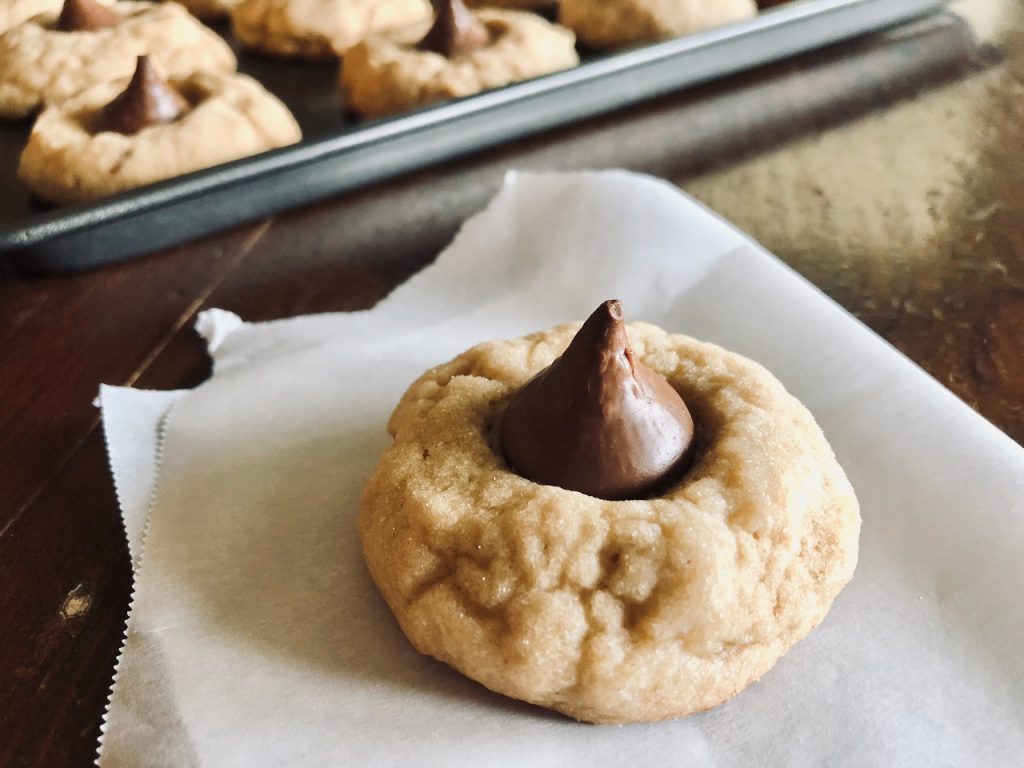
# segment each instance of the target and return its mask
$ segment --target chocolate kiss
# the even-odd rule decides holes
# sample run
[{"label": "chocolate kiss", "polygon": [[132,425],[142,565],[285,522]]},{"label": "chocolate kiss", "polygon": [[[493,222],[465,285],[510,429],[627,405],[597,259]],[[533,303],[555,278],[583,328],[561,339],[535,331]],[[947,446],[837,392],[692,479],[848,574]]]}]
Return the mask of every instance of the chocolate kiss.
[{"label": "chocolate kiss", "polygon": [[682,473],[691,459],[694,428],[692,417],[678,393],[659,375],[639,361],[628,345],[620,301],[607,301],[591,315],[560,358],[528,382],[513,398],[505,413],[500,436],[501,447],[508,462],[518,473],[533,481],[611,500],[644,498],[664,488]]},{"label": "chocolate kiss", "polygon": [[489,34],[487,29],[465,5],[463,0],[433,0],[435,11],[435,20],[430,30],[417,46],[419,50],[436,52],[448,58],[468,53],[483,47],[489,42]]},{"label": "chocolate kiss", "polygon": [[108,131],[132,135],[149,126],[172,122],[191,108],[188,101],[161,77],[147,56],[139,56],[137,62],[137,68],[127,88],[101,111],[97,125],[97,132]]},{"label": "chocolate kiss", "polygon": [[80,31],[93,31],[113,27],[120,23],[122,17],[110,7],[92,0],[65,0],[62,10],[57,20],[56,29],[63,32]]}]

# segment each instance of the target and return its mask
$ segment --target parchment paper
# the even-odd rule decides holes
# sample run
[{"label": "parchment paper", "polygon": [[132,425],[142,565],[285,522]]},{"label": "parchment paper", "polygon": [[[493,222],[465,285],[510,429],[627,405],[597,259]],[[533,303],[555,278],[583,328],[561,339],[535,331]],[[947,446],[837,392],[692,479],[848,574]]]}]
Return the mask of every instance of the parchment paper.
[{"label": "parchment paper", "polygon": [[[133,453],[153,454],[162,427],[162,450],[129,628],[100,752],[104,766],[697,766],[1019,765],[1024,743],[1024,451],[828,299],[748,239],[666,184],[632,174],[511,175],[489,209],[471,220],[440,258],[371,311],[249,325],[224,312],[203,315],[200,325],[216,364],[212,380],[181,396],[105,393],[103,401],[113,472],[122,490]],[[815,413],[861,498],[864,520],[860,569],[826,621],[759,683],[717,710],[677,722],[623,727],[590,727],[502,698],[412,651],[373,587],[362,563],[353,522],[362,484],[388,441],[384,422],[405,388],[419,373],[482,340],[517,335],[585,316],[606,298],[622,298],[628,316],[726,345],[767,365]],[[123,508],[129,530],[141,529],[139,503]]]}]

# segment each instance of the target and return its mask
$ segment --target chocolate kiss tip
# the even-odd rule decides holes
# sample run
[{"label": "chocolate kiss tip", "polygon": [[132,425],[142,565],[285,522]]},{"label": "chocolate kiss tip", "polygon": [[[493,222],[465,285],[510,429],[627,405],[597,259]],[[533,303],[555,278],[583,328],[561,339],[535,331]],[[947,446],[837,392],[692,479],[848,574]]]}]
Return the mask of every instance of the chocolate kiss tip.
[{"label": "chocolate kiss tip", "polygon": [[[603,303],[591,316],[585,324],[585,326],[600,321],[600,325],[608,327],[614,327],[623,325],[624,321],[624,312],[620,300],[610,300]],[[626,344],[625,338],[623,338],[621,343]]]},{"label": "chocolate kiss tip", "polygon": [[663,489],[681,475],[692,458],[694,422],[682,399],[666,380],[636,359],[628,346],[622,306],[618,301],[606,301],[590,316],[561,357],[530,381],[511,400],[501,426],[500,443],[507,460],[514,469],[529,480],[611,500],[644,498]]},{"label": "chocolate kiss tip", "polygon": [[563,358],[575,359],[584,356],[603,358],[625,353],[628,347],[628,339],[625,332],[624,315],[621,302],[617,300],[609,300],[600,305],[586,321],[563,354]]},{"label": "chocolate kiss tip", "polygon": [[188,101],[162,78],[148,56],[138,56],[135,72],[126,89],[101,111],[97,130],[133,135],[145,128],[157,124],[173,122],[190,108]]},{"label": "chocolate kiss tip", "polygon": [[483,47],[489,42],[489,34],[487,29],[465,5],[463,0],[433,0],[435,11],[434,23],[426,35],[417,46],[419,50],[435,52],[449,58],[468,53]]},{"label": "chocolate kiss tip", "polygon": [[60,31],[93,31],[116,26],[121,20],[121,16],[110,7],[93,0],[65,0],[63,7],[57,21],[56,28]]}]

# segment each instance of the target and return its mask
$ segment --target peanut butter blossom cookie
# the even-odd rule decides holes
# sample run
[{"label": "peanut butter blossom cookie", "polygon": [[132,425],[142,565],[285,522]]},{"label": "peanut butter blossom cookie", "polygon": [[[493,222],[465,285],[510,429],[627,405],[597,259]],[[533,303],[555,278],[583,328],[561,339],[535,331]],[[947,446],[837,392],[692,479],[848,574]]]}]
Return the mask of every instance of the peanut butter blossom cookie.
[{"label": "peanut butter blossom cookie", "polygon": [[611,49],[683,35],[751,17],[757,14],[757,6],[754,0],[560,0],[560,22],[574,31],[582,43],[589,47],[600,49]]},{"label": "peanut butter blossom cookie", "polygon": [[35,16],[42,14],[58,14],[61,8],[61,0],[4,0],[0,5],[0,34]]},{"label": "peanut butter blossom cookie", "polygon": [[342,65],[341,80],[349,108],[365,117],[382,116],[439,101],[466,96],[575,66],[579,63],[572,33],[533,14],[493,9],[470,11],[461,0],[435,0],[435,21],[428,27],[413,28],[401,34],[371,36],[347,52]]},{"label": "peanut butter blossom cookie", "polygon": [[94,0],[66,0],[59,15],[42,15],[22,24],[0,37],[0,118],[17,119],[27,117],[46,103],[57,104],[92,85],[130,78],[139,55],[153,54],[170,76],[181,77],[197,72],[226,73],[235,70],[235,57],[225,42],[176,3],[122,2],[107,6]]},{"label": "peanut butter blossom cookie", "polygon": [[316,60],[338,57],[369,34],[424,21],[430,17],[429,0],[240,0],[232,12],[234,33],[246,47],[275,56]]},{"label": "peanut butter blossom cookie", "polygon": [[102,83],[59,105],[46,108],[36,122],[20,161],[19,176],[39,198],[60,204],[87,201],[296,142],[301,139],[301,131],[288,109],[254,80],[243,75],[201,73],[165,81],[147,57],[140,57],[130,83]]},{"label": "peanut butter blossom cookie", "polygon": [[766,369],[732,352],[645,324],[625,325],[619,302],[606,302],[582,325],[561,326],[520,339],[485,343],[426,373],[404,395],[388,425],[394,440],[364,489],[358,521],[369,571],[412,644],[495,691],[596,723],[651,721],[688,715],[723,703],[769,671],[776,661],[823,619],[856,566],[860,520],[857,498],[813,417]]}]

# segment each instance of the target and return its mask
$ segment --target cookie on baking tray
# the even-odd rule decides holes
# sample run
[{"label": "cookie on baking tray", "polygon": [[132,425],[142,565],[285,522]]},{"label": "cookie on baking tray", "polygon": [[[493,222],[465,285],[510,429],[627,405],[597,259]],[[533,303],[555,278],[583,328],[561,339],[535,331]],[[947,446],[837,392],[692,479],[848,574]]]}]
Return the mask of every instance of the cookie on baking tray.
[{"label": "cookie on baking tray", "polygon": [[91,85],[131,77],[138,55],[151,54],[155,56],[171,77],[185,76],[198,71],[225,73],[235,70],[236,60],[226,43],[177,4],[125,1],[108,6],[93,0],[66,0],[59,16],[52,14],[37,17],[16,27],[0,37],[0,119],[19,119],[27,117],[46,103],[59,103]]},{"label": "cookie on baking tray", "polygon": [[621,305],[607,301],[582,325],[561,326],[520,339],[485,343],[424,374],[405,394],[387,425],[393,440],[364,489],[357,523],[370,573],[412,644],[495,691],[596,723],[651,721],[688,715],[721,704],[762,676],[824,617],[857,565],[860,514],[854,492],[811,414],[762,366],[724,349],[642,323],[624,324]]},{"label": "cookie on baking tray", "polygon": [[315,60],[329,59],[340,55],[369,34],[415,23],[429,18],[430,8],[428,0],[240,0],[232,12],[233,28],[236,36],[248,48],[274,56]]},{"label": "cookie on baking tray", "polygon": [[755,16],[757,12],[755,0],[560,0],[558,21],[574,31],[582,44],[595,49],[611,49],[683,35]]},{"label": "cookie on baking tray", "polygon": [[42,14],[56,14],[60,12],[62,0],[5,0],[0,5],[0,34],[14,27],[35,16]]},{"label": "cookie on baking tray", "polygon": [[37,119],[20,162],[18,176],[39,198],[61,204],[87,201],[297,142],[302,138],[299,126],[285,106],[254,80],[241,74],[198,73],[165,81],[147,57],[139,57],[134,75],[128,83],[101,83],[60,104],[47,107]]},{"label": "cookie on baking tray", "polygon": [[238,4],[239,0],[174,0],[185,7],[188,11],[197,17],[204,20],[216,20],[228,18],[231,12],[234,8]]},{"label": "cookie on baking tray", "polygon": [[349,108],[364,117],[383,116],[430,103],[466,96],[575,66],[579,63],[571,32],[530,13],[492,9],[469,11],[461,0],[439,0],[433,24],[405,30],[400,34],[370,36],[347,52],[342,65],[341,80]]}]

